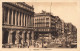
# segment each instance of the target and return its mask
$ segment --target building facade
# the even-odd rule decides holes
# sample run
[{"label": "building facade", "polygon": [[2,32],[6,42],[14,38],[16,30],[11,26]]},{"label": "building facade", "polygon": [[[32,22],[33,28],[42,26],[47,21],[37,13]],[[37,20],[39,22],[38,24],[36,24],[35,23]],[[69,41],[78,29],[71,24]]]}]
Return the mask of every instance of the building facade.
[{"label": "building facade", "polygon": [[65,23],[65,27],[64,25],[65,29],[64,27],[65,30],[64,31],[66,39],[66,45],[70,44],[72,47],[77,47],[77,28],[71,23]]},{"label": "building facade", "polygon": [[34,36],[33,23],[34,14],[34,10],[33,6],[29,6],[29,5],[23,2],[3,2],[2,5],[2,42],[3,46],[8,45],[13,45],[22,44],[23,47],[23,44],[27,43],[28,47],[30,44],[31,46],[34,40]]},{"label": "building facade", "polygon": [[52,39],[52,37],[55,33],[55,17],[49,13],[48,13],[44,11],[41,12],[43,13],[36,13],[34,16],[34,24],[35,32],[37,36],[36,39],[39,39],[44,37],[45,40]]},{"label": "building facade", "polygon": [[58,16],[54,16],[57,18],[55,18],[55,22],[56,26],[55,24],[56,28],[55,26],[56,30],[55,33],[57,38],[58,37],[62,34],[62,21]]}]

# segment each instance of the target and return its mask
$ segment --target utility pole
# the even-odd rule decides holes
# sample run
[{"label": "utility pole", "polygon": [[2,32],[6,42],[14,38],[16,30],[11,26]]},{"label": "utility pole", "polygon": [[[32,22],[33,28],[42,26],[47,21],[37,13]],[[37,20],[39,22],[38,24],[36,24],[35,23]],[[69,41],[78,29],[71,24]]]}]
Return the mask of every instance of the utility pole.
[{"label": "utility pole", "polygon": [[42,34],[42,49],[44,46],[44,34]]}]

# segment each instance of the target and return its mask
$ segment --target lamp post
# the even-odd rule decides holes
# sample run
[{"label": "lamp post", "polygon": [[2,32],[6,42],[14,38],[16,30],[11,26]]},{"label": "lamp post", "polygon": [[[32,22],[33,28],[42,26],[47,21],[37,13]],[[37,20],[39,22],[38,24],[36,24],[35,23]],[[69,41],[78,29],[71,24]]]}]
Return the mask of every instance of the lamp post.
[{"label": "lamp post", "polygon": [[42,34],[42,49],[44,46],[44,34]]}]

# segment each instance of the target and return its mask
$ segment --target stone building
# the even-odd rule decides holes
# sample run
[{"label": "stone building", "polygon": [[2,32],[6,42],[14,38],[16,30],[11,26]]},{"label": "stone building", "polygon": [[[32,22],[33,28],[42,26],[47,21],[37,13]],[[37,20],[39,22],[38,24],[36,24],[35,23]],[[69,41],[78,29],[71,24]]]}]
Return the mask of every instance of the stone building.
[{"label": "stone building", "polygon": [[75,42],[73,41],[77,42],[77,30],[75,26],[71,23],[68,23],[68,31],[67,32],[69,33],[66,33],[70,36],[68,36],[69,38],[70,40],[70,37],[73,42]]},{"label": "stone building", "polygon": [[30,45],[29,46],[33,44],[34,39],[34,35],[33,22],[34,14],[34,10],[33,6],[29,6],[29,5],[23,2],[3,2],[2,5],[2,44],[5,45],[11,45],[22,44],[22,45],[26,43],[28,44],[26,45]]},{"label": "stone building", "polygon": [[71,23],[65,23],[64,25],[65,29],[64,27],[65,30],[64,31],[66,39],[66,45],[70,43],[71,47],[74,47],[72,46],[77,47],[77,28]]},{"label": "stone building", "polygon": [[35,40],[36,39],[40,39],[44,38],[45,40],[49,42],[48,40],[52,39],[52,37],[55,33],[55,16],[51,15],[52,14],[45,11],[40,12],[42,13],[36,13],[34,16],[34,25],[36,36]]},{"label": "stone building", "polygon": [[[62,20],[58,17],[60,16],[55,16],[55,22],[56,32],[55,30],[56,37],[60,37],[58,36],[62,35],[62,29],[63,29],[62,26]],[[64,31],[65,30],[63,30],[63,31]]]}]

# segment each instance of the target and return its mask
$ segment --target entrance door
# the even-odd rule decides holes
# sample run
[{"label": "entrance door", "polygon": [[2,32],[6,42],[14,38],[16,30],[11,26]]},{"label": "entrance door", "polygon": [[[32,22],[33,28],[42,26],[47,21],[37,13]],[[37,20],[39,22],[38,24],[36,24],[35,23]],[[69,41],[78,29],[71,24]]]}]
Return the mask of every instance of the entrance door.
[{"label": "entrance door", "polygon": [[12,37],[12,43],[15,44],[16,36],[16,32],[13,32]]},{"label": "entrance door", "polygon": [[3,30],[2,35],[2,44],[7,44],[8,42],[8,33],[10,33],[6,30]]}]

